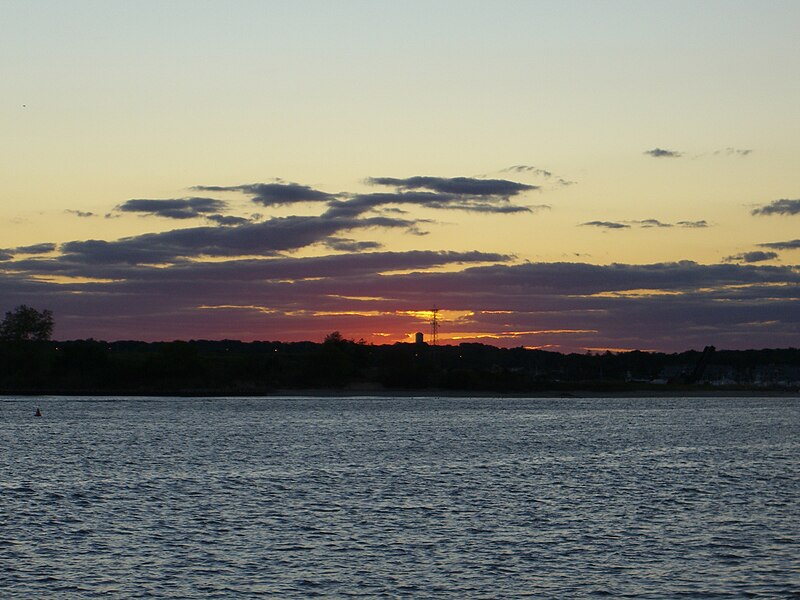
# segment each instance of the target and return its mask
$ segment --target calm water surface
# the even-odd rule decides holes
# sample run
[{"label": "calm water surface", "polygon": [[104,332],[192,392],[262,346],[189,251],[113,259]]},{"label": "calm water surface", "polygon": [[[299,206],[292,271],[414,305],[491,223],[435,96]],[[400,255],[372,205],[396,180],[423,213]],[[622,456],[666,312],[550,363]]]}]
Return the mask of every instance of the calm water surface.
[{"label": "calm water surface", "polygon": [[[0,596],[4,598],[199,598],[264,597],[573,598],[599,596],[642,598],[800,598],[800,400],[796,398],[632,399],[533,399],[335,398],[201,399],[11,398],[0,399]],[[45,416],[32,417],[37,405]]]}]

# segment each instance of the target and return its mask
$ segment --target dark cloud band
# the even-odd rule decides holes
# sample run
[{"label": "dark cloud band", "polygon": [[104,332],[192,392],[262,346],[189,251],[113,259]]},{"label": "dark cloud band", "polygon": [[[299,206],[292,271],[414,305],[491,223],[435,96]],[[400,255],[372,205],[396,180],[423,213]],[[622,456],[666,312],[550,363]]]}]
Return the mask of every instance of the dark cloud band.
[{"label": "dark cloud band", "polygon": [[796,239],[794,240],[779,242],[763,243],[758,246],[768,248],[779,250],[795,250],[800,249],[800,239]]},{"label": "dark cloud band", "polygon": [[187,219],[202,216],[211,213],[217,213],[227,208],[227,203],[217,199],[197,197],[177,199],[132,199],[116,207],[115,211],[147,214],[175,219]]},{"label": "dark cloud band", "polygon": [[[800,272],[797,268],[738,264],[702,265],[687,261],[646,265],[565,263],[507,264],[508,256],[482,253],[389,252],[359,253],[307,258],[273,258],[184,263],[169,267],[101,265],[95,273],[107,276],[107,281],[80,281],[58,284],[30,278],[29,273],[46,273],[53,263],[45,258],[23,261],[0,277],[0,302],[9,306],[33,302],[52,308],[57,316],[57,337],[141,338],[150,339],[248,337],[256,339],[320,339],[326,331],[347,326],[347,334],[358,336],[387,327],[413,331],[422,324],[402,311],[426,310],[434,302],[447,309],[471,315],[446,324],[448,335],[484,332],[498,343],[518,345],[567,344],[569,348],[608,346],[678,350],[712,344],[722,348],[740,345],[774,347],[791,344],[800,332]],[[456,268],[457,264],[495,262],[486,266]],[[428,271],[436,266],[449,266],[445,271]],[[350,317],[326,317],[322,314],[346,314]],[[223,307],[239,308],[234,314]]]},{"label": "dark cloud band", "polygon": [[326,202],[336,197],[335,195],[320,191],[305,185],[294,183],[284,183],[259,183],[230,186],[196,186],[192,189],[199,191],[224,192],[239,192],[252,195],[252,201],[265,206],[279,206],[310,202]]},{"label": "dark cloud band", "polygon": [[492,196],[499,197],[511,197],[527,191],[536,190],[537,186],[501,179],[483,179],[463,177],[448,178],[424,176],[415,176],[407,178],[380,177],[367,179],[368,183],[375,185],[392,186],[402,190],[416,190],[423,189],[435,192],[457,196],[486,197]]},{"label": "dark cloud band", "polygon": [[769,251],[751,251],[729,256],[725,258],[725,262],[732,262],[755,263],[773,260],[777,259],[779,255],[775,252]]},{"label": "dark cloud band", "polygon": [[413,229],[417,223],[413,220],[385,217],[363,218],[341,218],[292,216],[272,219],[258,223],[248,223],[225,227],[193,227],[124,238],[112,242],[99,240],[75,241],[61,245],[62,260],[90,264],[121,263],[137,264],[154,263],[167,263],[194,258],[254,255],[273,255],[279,252],[296,250],[322,241],[338,232],[372,228],[400,228]]},{"label": "dark cloud band", "polygon": [[709,226],[706,220],[692,221],[680,221],[674,224],[662,222],[656,219],[651,219],[635,220],[618,222],[612,221],[604,221],[598,220],[581,223],[580,226],[590,226],[608,229],[626,229],[632,226],[636,226],[647,229],[651,228],[658,229],[666,229],[675,227],[695,229],[698,228],[705,228]]},{"label": "dark cloud band", "polygon": [[600,221],[596,220],[582,223],[581,226],[596,227],[606,229],[625,229],[630,228],[630,225],[624,223],[608,221]]}]

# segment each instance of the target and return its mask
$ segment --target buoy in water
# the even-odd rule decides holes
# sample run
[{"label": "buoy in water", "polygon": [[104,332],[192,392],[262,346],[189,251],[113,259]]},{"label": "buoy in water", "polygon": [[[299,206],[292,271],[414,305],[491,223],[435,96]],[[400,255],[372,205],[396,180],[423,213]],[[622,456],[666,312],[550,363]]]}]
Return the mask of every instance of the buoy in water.
[{"label": "buoy in water", "polygon": [[36,411],[34,416],[37,417],[42,417],[42,415],[41,411],[39,407],[37,407]]}]

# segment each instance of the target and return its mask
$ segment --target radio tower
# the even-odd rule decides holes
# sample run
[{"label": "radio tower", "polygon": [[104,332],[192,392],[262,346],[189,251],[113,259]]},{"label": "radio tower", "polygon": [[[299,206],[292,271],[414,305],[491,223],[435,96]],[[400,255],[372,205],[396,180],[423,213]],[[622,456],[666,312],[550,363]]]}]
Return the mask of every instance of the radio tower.
[{"label": "radio tower", "polygon": [[438,334],[439,328],[438,311],[439,309],[434,304],[432,311],[431,327],[432,339],[432,343],[435,347],[438,342]]}]

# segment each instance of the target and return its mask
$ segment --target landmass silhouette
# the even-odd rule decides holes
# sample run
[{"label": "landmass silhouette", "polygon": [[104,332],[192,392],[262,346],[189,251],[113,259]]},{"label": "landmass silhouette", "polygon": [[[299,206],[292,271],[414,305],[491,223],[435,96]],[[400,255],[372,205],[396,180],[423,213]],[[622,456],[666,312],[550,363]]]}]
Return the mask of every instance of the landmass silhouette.
[{"label": "landmass silhouette", "polygon": [[337,393],[406,393],[417,390],[435,393],[486,394],[564,393],[579,390],[602,392],[778,391],[793,392],[800,390],[800,348],[735,351],[707,349],[673,353],[644,352],[567,354],[521,348],[503,348],[473,343],[433,346],[423,342],[374,345],[349,340],[335,331],[322,343],[304,342],[176,341],[172,342],[9,340],[0,340],[0,394],[204,395],[261,395],[328,390]]}]

